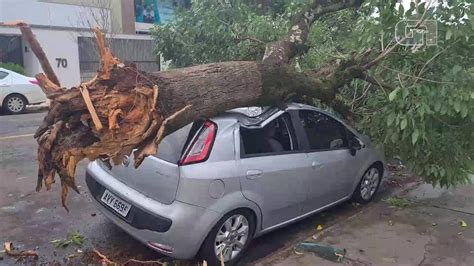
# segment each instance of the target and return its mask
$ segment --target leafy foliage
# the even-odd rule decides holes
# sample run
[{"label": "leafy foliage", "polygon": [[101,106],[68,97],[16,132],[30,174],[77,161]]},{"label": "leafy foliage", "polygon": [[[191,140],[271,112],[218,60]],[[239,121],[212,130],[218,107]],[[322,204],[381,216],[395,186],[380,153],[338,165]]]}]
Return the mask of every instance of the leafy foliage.
[{"label": "leafy foliage", "polygon": [[[379,84],[356,80],[341,89],[342,100],[349,105],[355,117],[355,126],[375,140],[383,143],[388,157],[399,157],[413,170],[434,185],[449,186],[469,182],[469,175],[474,173],[474,68],[472,53],[474,49],[474,25],[472,21],[474,6],[465,0],[433,1],[422,1],[418,6],[414,0],[408,5],[400,5],[396,1],[368,0],[357,10],[346,10],[326,15],[312,26],[308,44],[310,48],[306,55],[295,60],[298,69],[317,69],[329,61],[347,58],[354,52],[361,53],[371,47],[373,56],[396,44],[396,30],[404,20],[418,20],[422,17],[437,24],[437,46],[422,45],[400,46],[375,68],[369,71]],[[174,66],[186,66],[194,64],[232,60],[260,60],[264,50],[263,42],[276,40],[285,34],[292,18],[309,1],[274,1],[266,11],[250,1],[225,1],[195,0],[191,9],[178,12],[176,21],[170,24],[155,27],[154,36],[157,42],[157,53],[161,53],[166,60],[171,60]]]},{"label": "leafy foliage", "polygon": [[263,7],[252,4],[253,1],[222,1],[202,0],[194,1],[191,9],[183,9],[178,11],[174,22],[168,24],[155,26],[153,34],[157,43],[156,51],[162,55],[165,60],[171,60],[173,66],[180,67],[204,63],[234,60],[259,60],[263,55],[266,42],[277,40],[287,32],[290,17],[294,15],[306,1],[300,0],[289,3],[285,1],[274,1],[268,12],[263,11]]},{"label": "leafy foliage", "polygon": [[81,234],[78,232],[73,232],[69,234],[68,235],[66,239],[58,239],[50,241],[56,248],[65,248],[72,244],[80,247],[82,246],[85,240],[85,237]]}]

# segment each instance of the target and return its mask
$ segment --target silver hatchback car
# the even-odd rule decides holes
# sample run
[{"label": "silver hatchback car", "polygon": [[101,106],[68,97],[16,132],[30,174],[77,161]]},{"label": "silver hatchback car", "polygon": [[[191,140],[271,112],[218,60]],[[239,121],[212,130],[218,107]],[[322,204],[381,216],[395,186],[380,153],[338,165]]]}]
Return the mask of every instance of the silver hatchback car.
[{"label": "silver hatchback car", "polygon": [[241,108],[232,110],[212,119],[196,121],[168,136],[161,143],[157,154],[146,159],[136,170],[133,166],[133,158],[126,158],[121,165],[112,167],[103,161],[96,161],[89,164],[86,173],[86,181],[97,208],[117,225],[150,248],[169,256],[181,259],[190,259],[198,254],[211,265],[217,264],[222,256],[226,264],[235,263],[243,254],[251,239],[349,199],[364,203],[372,199],[379,186],[385,171],[383,151],[376,149],[370,140],[328,113],[311,106],[300,104],[289,104],[285,110],[274,108]]}]

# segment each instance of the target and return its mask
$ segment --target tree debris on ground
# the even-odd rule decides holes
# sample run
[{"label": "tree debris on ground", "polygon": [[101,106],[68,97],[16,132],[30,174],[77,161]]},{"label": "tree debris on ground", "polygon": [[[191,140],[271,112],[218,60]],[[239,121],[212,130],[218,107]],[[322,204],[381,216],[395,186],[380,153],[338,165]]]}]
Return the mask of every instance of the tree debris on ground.
[{"label": "tree debris on ground", "polygon": [[389,197],[383,200],[383,201],[390,205],[390,207],[397,208],[406,208],[415,206],[415,203],[411,201],[404,198],[394,197]]},{"label": "tree debris on ground", "polygon": [[65,248],[72,244],[81,247],[85,240],[85,237],[81,234],[78,232],[69,233],[66,239],[58,239],[50,241],[56,248]]},{"label": "tree debris on ground", "polygon": [[96,249],[94,248],[89,253],[94,256],[98,258],[102,265],[125,265],[123,266],[132,265],[166,265],[166,263],[161,260],[144,261],[135,259],[130,259],[123,263],[114,262],[114,261],[110,259],[106,256]]},{"label": "tree debris on ground", "polygon": [[304,252],[311,252],[327,260],[335,262],[341,262],[345,255],[347,251],[343,248],[339,248],[335,247],[325,244],[309,241],[304,241],[297,244],[294,249],[296,254],[304,254]]},{"label": "tree debris on ground", "polygon": [[39,257],[38,253],[35,251],[15,251],[12,242],[5,242],[4,245],[4,249],[6,254],[13,257],[20,258],[25,258],[30,257],[36,259]]}]

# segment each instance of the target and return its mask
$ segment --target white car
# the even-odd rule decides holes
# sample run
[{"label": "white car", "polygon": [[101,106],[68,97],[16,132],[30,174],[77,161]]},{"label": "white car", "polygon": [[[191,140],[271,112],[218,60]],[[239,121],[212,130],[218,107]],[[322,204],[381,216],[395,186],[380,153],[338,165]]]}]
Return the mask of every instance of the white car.
[{"label": "white car", "polygon": [[25,76],[3,68],[0,68],[0,106],[6,113],[13,114],[18,114],[24,112],[27,105],[39,104],[47,101],[46,96],[38,85],[38,81],[34,78]]}]

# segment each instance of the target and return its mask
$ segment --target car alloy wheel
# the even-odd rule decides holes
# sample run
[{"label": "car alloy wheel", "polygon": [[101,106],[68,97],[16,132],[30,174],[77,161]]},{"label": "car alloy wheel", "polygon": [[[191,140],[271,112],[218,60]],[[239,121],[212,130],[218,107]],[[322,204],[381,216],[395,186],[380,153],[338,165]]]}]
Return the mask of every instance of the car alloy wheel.
[{"label": "car alloy wheel", "polygon": [[368,201],[372,198],[376,191],[378,187],[380,178],[379,171],[376,167],[373,167],[367,171],[363,177],[360,187],[360,195],[364,200]]},{"label": "car alloy wheel", "polygon": [[222,225],[218,231],[215,240],[215,253],[217,258],[221,258],[221,252],[224,262],[230,261],[239,255],[242,251],[249,237],[250,228],[249,223],[247,219],[244,215],[239,214],[235,214],[227,219]]},{"label": "car alloy wheel", "polygon": [[6,102],[6,107],[9,112],[14,113],[18,113],[22,112],[25,108],[26,107],[26,103],[22,97],[14,95],[15,96],[9,96]]}]

